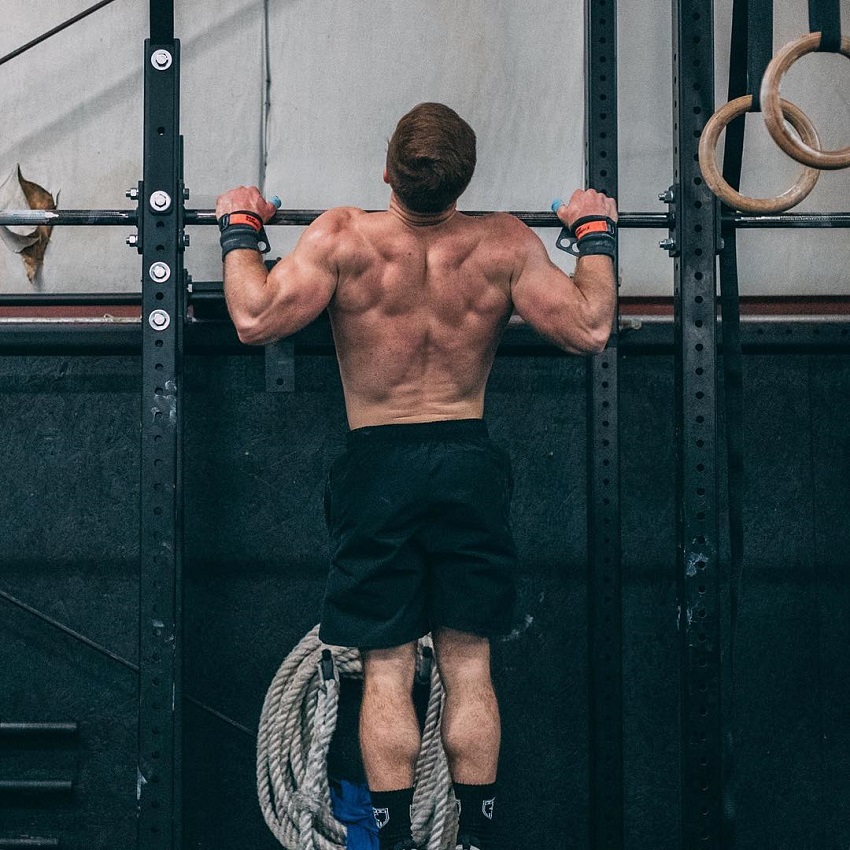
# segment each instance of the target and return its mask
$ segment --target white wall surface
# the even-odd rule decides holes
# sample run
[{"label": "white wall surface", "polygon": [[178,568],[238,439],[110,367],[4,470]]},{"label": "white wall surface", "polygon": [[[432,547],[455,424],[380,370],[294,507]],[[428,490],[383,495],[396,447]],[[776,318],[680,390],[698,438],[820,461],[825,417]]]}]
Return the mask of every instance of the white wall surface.
[{"label": "white wall surface", "polygon": [[[182,43],[182,119],[191,208],[211,208],[218,193],[233,185],[263,182],[267,194],[279,194],[288,208],[322,208],[338,204],[384,208],[389,192],[380,179],[386,143],[399,115],[421,100],[446,101],[471,122],[479,137],[479,165],[461,208],[546,210],[552,198],[580,186],[583,172],[583,2],[566,0],[268,0],[270,105],[265,129],[264,0],[177,0],[176,32]],[[147,28],[147,2],[117,1],[0,69],[0,177],[20,162],[24,175],[57,193],[62,208],[126,208],[125,190],[141,178],[142,86],[141,59]],[[628,211],[664,211],[656,196],[672,182],[671,19],[670,2],[619,0],[620,207]],[[849,292],[850,236],[847,231],[745,231],[740,235],[743,294],[840,294]],[[124,245],[126,229],[56,227],[36,287],[27,282],[21,261],[0,245],[0,291],[138,291],[141,259]],[[827,147],[850,145],[850,62],[842,57],[814,55],[790,71],[782,93],[810,113]],[[673,263],[656,245],[663,231],[623,231],[621,265],[623,295],[671,295]],[[0,56],[90,5],[93,0],[0,0]],[[798,169],[769,139],[759,116],[748,119],[743,191],[767,195],[784,190]],[[797,210],[842,211],[850,209],[850,170],[824,173],[812,195]],[[220,279],[216,232],[194,227],[186,264],[196,280]],[[807,31],[806,3],[777,0],[775,42],[778,46]],[[716,14],[718,104],[725,102],[731,0],[718,0]],[[287,251],[297,237],[297,229],[275,228],[271,233],[275,255]],[[850,27],[850,0],[841,0],[846,30]],[[539,232],[551,247],[557,231]],[[567,257],[553,250],[556,260],[568,269]]]}]

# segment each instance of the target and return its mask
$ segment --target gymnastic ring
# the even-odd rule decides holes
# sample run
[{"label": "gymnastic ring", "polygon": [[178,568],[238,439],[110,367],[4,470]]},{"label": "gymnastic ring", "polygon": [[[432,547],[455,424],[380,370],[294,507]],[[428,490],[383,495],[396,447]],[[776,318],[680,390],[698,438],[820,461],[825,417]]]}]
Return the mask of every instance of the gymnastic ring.
[{"label": "gymnastic ring", "polygon": [[[721,175],[715,160],[715,150],[720,134],[732,120],[749,111],[752,105],[752,95],[744,95],[721,106],[708,121],[701,135],[699,146],[699,164],[706,183],[715,195],[734,209],[755,214],[770,214],[785,211],[799,203],[811,192],[820,175],[820,171],[813,168],[803,168],[792,187],[776,197],[764,199],[747,197],[734,190]],[[815,128],[802,110],[789,102],[782,99],[781,108],[787,119],[808,144],[818,146],[819,141]]]},{"label": "gymnastic ring", "polygon": [[[779,105],[780,97],[779,91],[781,79],[792,64],[804,55],[816,51],[821,42],[821,33],[811,33],[784,46],[771,60],[763,76],[760,97],[765,123],[770,134],[777,144],[790,156],[799,162],[809,166],[825,170],[833,170],[850,166],[850,146],[838,150],[826,151],[796,139],[789,133],[782,119]],[[839,53],[850,59],[850,37],[842,35]]]}]

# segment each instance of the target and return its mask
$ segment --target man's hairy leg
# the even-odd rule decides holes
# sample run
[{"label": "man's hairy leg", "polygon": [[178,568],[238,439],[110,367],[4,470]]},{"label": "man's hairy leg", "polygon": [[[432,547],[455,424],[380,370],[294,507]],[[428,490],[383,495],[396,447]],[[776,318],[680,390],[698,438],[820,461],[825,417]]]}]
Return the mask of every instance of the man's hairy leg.
[{"label": "man's hairy leg", "polygon": [[413,786],[415,762],[420,748],[420,732],[412,696],[412,690],[415,671],[416,643],[410,643],[396,648],[363,651],[364,686],[360,717],[360,741],[364,766],[370,789],[376,791],[386,791]]},{"label": "man's hairy leg", "polygon": [[412,847],[410,817],[413,793],[415,763],[420,747],[420,731],[412,697],[416,644],[410,643],[395,648],[363,651],[364,685],[360,716],[360,740],[362,757],[371,796],[381,850],[403,847]]},{"label": "man's hairy leg", "polygon": [[446,695],[442,726],[443,743],[448,757],[456,797],[460,805],[458,847],[474,847],[487,850],[491,843],[501,731],[499,711],[490,671],[490,644],[486,638],[450,629],[441,629],[434,633],[435,652]]},{"label": "man's hairy leg", "polygon": [[499,710],[490,674],[490,647],[488,639],[451,629],[441,629],[433,633],[437,662],[446,694],[442,725],[443,742],[445,746],[453,781],[466,784],[488,784],[496,781],[501,732]]}]

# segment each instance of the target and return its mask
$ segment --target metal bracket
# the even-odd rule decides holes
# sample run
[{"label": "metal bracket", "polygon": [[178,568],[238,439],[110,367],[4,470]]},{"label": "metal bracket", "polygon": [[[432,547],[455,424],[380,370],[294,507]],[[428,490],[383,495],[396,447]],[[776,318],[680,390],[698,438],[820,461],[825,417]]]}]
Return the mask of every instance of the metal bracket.
[{"label": "metal bracket", "polygon": [[282,340],[265,346],[265,366],[266,392],[294,392],[295,384],[294,342],[289,340]]},{"label": "metal bracket", "polygon": [[143,242],[144,238],[143,227],[144,216],[141,212],[141,203],[140,198],[144,197],[143,193],[144,189],[143,182],[139,181],[135,187],[131,187],[125,192],[125,196],[136,203],[137,227],[136,233],[128,235],[126,243],[129,247],[136,248],[138,254],[142,256],[143,250]]},{"label": "metal bracket", "polygon": [[676,204],[679,192],[678,186],[674,184],[669,187],[666,191],[658,195],[659,201],[668,204],[670,216],[670,228],[668,237],[659,242],[659,247],[668,252],[669,257],[676,257],[680,255],[681,235],[679,231],[678,217],[676,214]]}]

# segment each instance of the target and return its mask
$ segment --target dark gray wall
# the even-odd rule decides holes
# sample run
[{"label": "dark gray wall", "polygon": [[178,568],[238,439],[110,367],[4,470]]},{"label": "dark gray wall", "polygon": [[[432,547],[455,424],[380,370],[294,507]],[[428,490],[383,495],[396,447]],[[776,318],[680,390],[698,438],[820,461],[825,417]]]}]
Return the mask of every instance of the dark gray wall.
[{"label": "dark gray wall", "polygon": [[[846,355],[749,355],[745,357],[746,559],[737,636],[735,730],[739,786],[738,829],[741,849],[836,850],[850,843],[850,674],[849,561],[850,359]],[[326,547],[321,501],[325,469],[345,443],[341,388],[332,356],[298,356],[295,394],[266,394],[262,357],[190,356],[186,381],[186,545],[185,630],[186,692],[254,730],[267,686],[282,659],[316,621],[324,582]],[[516,479],[514,518],[521,555],[518,631],[494,648],[504,715],[502,848],[541,845],[586,847],[587,765],[585,552],[584,364],[578,358],[542,356],[500,356],[492,377],[487,409],[492,435],[513,454]],[[137,655],[138,359],[131,357],[8,357],[1,358],[0,588],[134,663]],[[678,847],[678,666],[674,525],[673,358],[660,354],[621,357],[624,614],[626,836],[629,849],[667,850]],[[78,736],[63,744],[1,743],[0,778],[75,778],[75,791],[42,799],[0,796],[0,836],[58,835],[69,849],[130,847],[135,842],[135,674],[0,598],[0,719],[78,721]],[[256,805],[254,740],[189,702],[185,708],[185,830],[189,847],[276,847]]]}]

